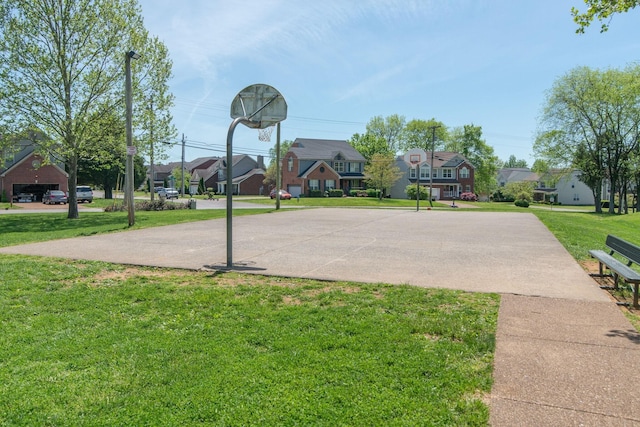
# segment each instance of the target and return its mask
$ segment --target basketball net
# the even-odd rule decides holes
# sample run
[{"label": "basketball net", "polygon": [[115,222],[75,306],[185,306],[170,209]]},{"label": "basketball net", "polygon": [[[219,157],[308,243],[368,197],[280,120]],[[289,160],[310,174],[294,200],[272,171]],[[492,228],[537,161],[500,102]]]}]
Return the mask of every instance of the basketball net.
[{"label": "basketball net", "polygon": [[275,126],[276,125],[273,125],[262,129],[258,129],[259,134],[258,137],[259,141],[266,142],[270,142],[271,138],[271,135]]}]

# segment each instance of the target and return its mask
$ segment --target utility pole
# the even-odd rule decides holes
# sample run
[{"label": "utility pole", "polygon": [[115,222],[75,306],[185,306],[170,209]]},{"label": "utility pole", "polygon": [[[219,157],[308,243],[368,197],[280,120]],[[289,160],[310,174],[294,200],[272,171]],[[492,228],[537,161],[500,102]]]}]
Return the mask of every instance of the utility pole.
[{"label": "utility pole", "polygon": [[154,121],[153,98],[150,98],[150,130],[149,130],[150,148],[150,199],[152,202],[154,201],[155,185],[154,156],[154,144],[153,137]]},{"label": "utility pole", "polygon": [[125,56],[125,105],[126,127],[126,137],[127,153],[125,167],[125,201],[128,211],[128,225],[132,227],[135,223],[134,186],[134,168],[133,157],[136,153],[136,148],[133,144],[132,139],[132,88],[131,65],[131,59],[139,59],[141,56],[134,51],[128,51]]},{"label": "utility pole", "polygon": [[433,173],[434,169],[433,165],[434,161],[435,139],[435,130],[441,126],[439,125],[435,125],[433,126],[429,126],[432,131],[432,148],[431,152],[430,173],[430,183],[429,198],[430,206],[433,207],[433,198],[432,194],[433,186]]},{"label": "utility pole", "polygon": [[181,197],[185,198],[184,197],[184,172],[185,152],[185,136],[186,135],[182,134],[182,148],[181,169],[181,189],[180,191]]}]

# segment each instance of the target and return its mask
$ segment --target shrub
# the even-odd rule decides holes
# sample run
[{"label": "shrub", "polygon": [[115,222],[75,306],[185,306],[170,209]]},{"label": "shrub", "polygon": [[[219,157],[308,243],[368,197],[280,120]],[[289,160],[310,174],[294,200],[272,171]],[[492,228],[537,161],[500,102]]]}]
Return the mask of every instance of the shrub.
[{"label": "shrub", "polygon": [[492,200],[496,202],[514,202],[516,198],[512,195],[503,193],[502,190],[498,189],[491,197]]},{"label": "shrub", "polygon": [[328,191],[328,197],[343,197],[344,194],[342,189],[332,189]]},{"label": "shrub", "polygon": [[323,195],[322,191],[318,190],[309,190],[309,197],[316,198],[323,197]]},{"label": "shrub", "polygon": [[378,198],[380,197],[380,193],[381,191],[377,189],[368,189],[366,191],[367,193],[367,197],[373,197]]},{"label": "shrub", "polygon": [[515,203],[516,206],[521,207],[527,208],[529,207],[529,203],[527,200],[523,199],[518,199],[520,200],[516,200]]},{"label": "shrub", "polygon": [[352,189],[351,191],[350,189],[349,195],[352,197],[368,197],[367,192],[366,190],[358,189]]},{"label": "shrub", "polygon": [[460,200],[467,201],[477,201],[478,199],[477,195],[475,193],[469,192],[465,192],[460,195]]},{"label": "shrub", "polygon": [[[414,200],[416,200],[417,188],[415,184],[409,184],[405,189],[405,191],[409,199]],[[428,200],[428,197],[429,189],[425,187],[421,186],[420,189],[420,199],[423,200]]]},{"label": "shrub", "polygon": [[[144,201],[135,203],[135,211],[156,211],[171,210],[188,209],[188,203],[179,203],[169,202],[161,200],[157,200],[153,201]],[[128,209],[122,204],[114,204],[104,208],[104,212],[123,212]]]}]

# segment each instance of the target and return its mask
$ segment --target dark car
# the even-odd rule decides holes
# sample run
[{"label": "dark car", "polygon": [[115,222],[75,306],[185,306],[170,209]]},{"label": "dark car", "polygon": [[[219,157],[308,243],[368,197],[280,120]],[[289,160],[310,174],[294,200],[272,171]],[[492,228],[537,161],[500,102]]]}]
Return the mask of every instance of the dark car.
[{"label": "dark car", "polygon": [[63,191],[57,190],[48,190],[44,195],[42,200],[44,204],[66,204],[68,200],[66,195]]},{"label": "dark car", "polygon": [[[279,189],[280,199],[289,200],[292,198],[291,194],[284,190],[280,190]],[[270,198],[273,199],[277,196],[276,195],[275,189],[270,192]]]},{"label": "dark car", "polygon": [[76,193],[77,201],[78,203],[83,202],[87,202],[91,203],[93,200],[93,194],[92,189],[88,186],[77,186]]}]

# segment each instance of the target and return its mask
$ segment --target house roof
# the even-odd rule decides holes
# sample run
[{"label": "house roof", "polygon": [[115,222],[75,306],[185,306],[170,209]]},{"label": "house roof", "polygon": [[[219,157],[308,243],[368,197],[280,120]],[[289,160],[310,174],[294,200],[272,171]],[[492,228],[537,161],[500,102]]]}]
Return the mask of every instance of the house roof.
[{"label": "house roof", "polygon": [[233,178],[232,181],[234,183],[241,183],[251,177],[255,175],[264,175],[265,171],[262,169],[257,168],[250,171],[243,175]]},{"label": "house roof", "polygon": [[336,175],[337,178],[340,178],[341,175],[334,170],[331,166],[324,161],[317,161],[310,167],[299,175],[301,177],[306,179],[310,173],[314,171],[320,167],[321,166],[323,166],[329,169],[332,173]]},{"label": "house roof", "polygon": [[365,162],[366,160],[362,155],[344,140],[309,139],[301,138],[296,138],[289,150],[299,159],[304,160],[321,160],[332,161],[340,154],[345,161]]},{"label": "house roof", "polygon": [[498,171],[498,175],[502,177],[505,182],[536,182],[540,180],[540,176],[536,173],[527,168],[505,168]]},{"label": "house roof", "polygon": [[[433,168],[454,168],[458,166],[462,163],[466,162],[470,165],[472,164],[462,155],[458,153],[453,152],[439,151],[433,151]],[[427,150],[426,154],[427,164],[431,163],[431,152]],[[404,155],[396,157],[398,161],[404,162]]]}]

